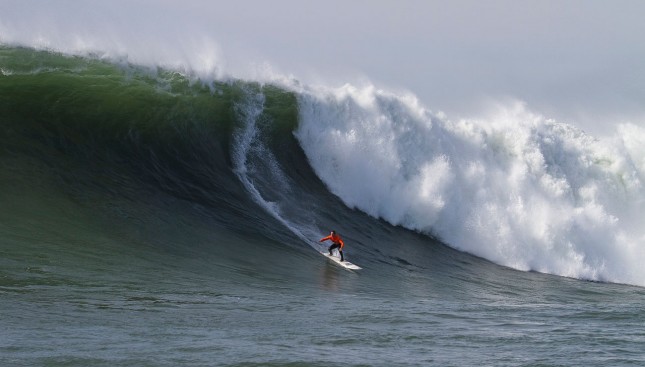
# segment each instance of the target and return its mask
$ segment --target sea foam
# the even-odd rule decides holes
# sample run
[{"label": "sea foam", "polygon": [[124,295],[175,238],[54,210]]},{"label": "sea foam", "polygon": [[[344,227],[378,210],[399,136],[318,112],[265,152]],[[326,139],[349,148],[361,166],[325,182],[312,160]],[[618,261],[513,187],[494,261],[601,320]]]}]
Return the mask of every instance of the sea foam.
[{"label": "sea foam", "polygon": [[445,116],[428,111],[411,95],[398,95],[369,86],[362,88],[346,85],[336,89],[311,89],[300,94],[300,125],[296,134],[313,168],[330,190],[348,205],[394,224],[435,236],[451,246],[519,270],[531,270],[578,278],[645,285],[643,240],[645,235],[642,225],[645,192],[643,185],[645,162],[645,130],[633,125],[622,125],[613,139],[597,139],[574,127],[551,120],[529,111],[523,103],[515,103],[481,120],[452,121]]}]

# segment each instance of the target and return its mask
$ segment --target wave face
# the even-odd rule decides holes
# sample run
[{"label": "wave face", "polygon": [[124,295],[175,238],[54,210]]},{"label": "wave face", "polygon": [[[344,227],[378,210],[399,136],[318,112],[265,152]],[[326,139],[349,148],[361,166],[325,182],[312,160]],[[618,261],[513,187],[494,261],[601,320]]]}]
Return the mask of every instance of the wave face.
[{"label": "wave face", "polygon": [[[484,121],[453,121],[424,109],[413,96],[390,93],[370,87],[313,88],[289,82],[263,83],[231,79],[203,78],[169,69],[131,65],[126,62],[66,56],[51,52],[0,47],[0,123],[5,182],[35,182],[44,174],[69,196],[80,202],[93,192],[131,202],[159,193],[178,201],[235,233],[250,233],[276,242],[305,243],[320,250],[315,240],[333,224],[345,232],[363,253],[363,261],[377,263],[382,256],[375,243],[393,230],[377,221],[367,221],[354,208],[394,225],[422,233],[455,248],[509,267],[584,279],[645,285],[642,215],[644,206],[645,133],[635,126],[624,126],[614,140],[597,140],[576,129],[532,114],[520,106]],[[155,211],[169,210],[166,204],[158,204]]]},{"label": "wave face", "polygon": [[[138,201],[157,195],[203,207],[208,216],[227,226],[245,231],[257,231],[258,226],[270,225],[256,218],[257,205],[244,189],[234,171],[231,155],[235,132],[243,128],[244,122],[240,110],[250,95],[260,93],[270,106],[263,109],[257,117],[270,121],[278,121],[271,126],[275,133],[294,129],[297,121],[296,100],[288,91],[255,83],[202,81],[177,72],[119,62],[108,62],[89,57],[72,57],[50,52],[16,48],[1,48],[2,86],[0,93],[2,157],[6,160],[4,173],[7,182],[18,181],[39,182],[43,177],[54,186],[53,190],[81,201],[91,192],[99,193],[100,201],[108,201],[107,197]],[[159,211],[169,210],[162,206]]]},{"label": "wave face", "polygon": [[337,89],[313,90],[299,94],[300,122],[296,134],[314,169],[328,187],[348,205],[393,224],[436,236],[450,246],[516,269],[536,271],[578,278],[644,285],[645,273],[641,264],[645,260],[643,216],[644,203],[645,133],[635,126],[622,126],[617,137],[611,140],[598,140],[573,127],[530,113],[521,105],[514,106],[489,119],[478,121],[453,121],[424,109],[413,96],[402,96],[369,87],[362,89],[347,85]]}]

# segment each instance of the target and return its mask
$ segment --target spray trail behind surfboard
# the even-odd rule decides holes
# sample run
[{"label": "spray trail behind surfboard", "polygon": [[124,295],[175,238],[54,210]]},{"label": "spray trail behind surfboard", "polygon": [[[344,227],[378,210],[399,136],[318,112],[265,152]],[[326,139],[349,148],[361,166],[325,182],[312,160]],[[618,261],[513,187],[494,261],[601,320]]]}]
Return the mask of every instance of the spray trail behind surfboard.
[{"label": "spray trail behind surfboard", "polygon": [[311,240],[319,237],[320,231],[315,225],[316,221],[311,212],[302,206],[302,200],[294,204],[292,196],[293,192],[292,183],[274,155],[263,139],[272,122],[263,114],[265,106],[265,98],[262,87],[255,89],[250,87],[245,89],[245,98],[235,106],[235,112],[242,123],[242,127],[234,134],[234,141],[232,154],[235,173],[253,199],[263,208],[304,242],[320,251],[320,245]]}]

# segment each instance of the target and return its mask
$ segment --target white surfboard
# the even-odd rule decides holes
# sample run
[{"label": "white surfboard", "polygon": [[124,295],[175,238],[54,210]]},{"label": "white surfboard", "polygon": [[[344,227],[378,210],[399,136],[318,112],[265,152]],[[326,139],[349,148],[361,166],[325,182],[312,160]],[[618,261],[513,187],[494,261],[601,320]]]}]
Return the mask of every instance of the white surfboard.
[{"label": "white surfboard", "polygon": [[340,261],[340,258],[336,256],[331,255],[330,256],[328,252],[321,252],[322,256],[323,255],[335,263],[347,269],[354,270],[358,270],[362,269],[362,268],[346,260],[344,261]]}]

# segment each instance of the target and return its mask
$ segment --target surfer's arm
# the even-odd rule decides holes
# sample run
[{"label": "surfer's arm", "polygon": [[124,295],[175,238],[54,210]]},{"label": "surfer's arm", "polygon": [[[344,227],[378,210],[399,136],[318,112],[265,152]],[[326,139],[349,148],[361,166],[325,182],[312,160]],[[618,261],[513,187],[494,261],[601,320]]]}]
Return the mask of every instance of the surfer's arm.
[{"label": "surfer's arm", "polygon": [[325,237],[320,240],[319,242],[323,242],[327,240],[331,239],[331,235],[326,237]]}]

